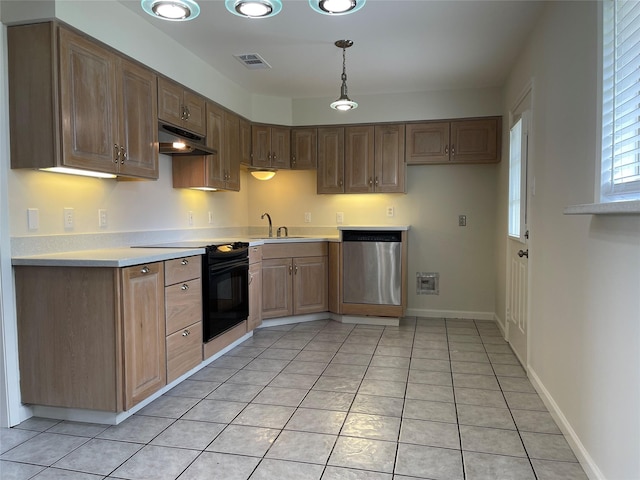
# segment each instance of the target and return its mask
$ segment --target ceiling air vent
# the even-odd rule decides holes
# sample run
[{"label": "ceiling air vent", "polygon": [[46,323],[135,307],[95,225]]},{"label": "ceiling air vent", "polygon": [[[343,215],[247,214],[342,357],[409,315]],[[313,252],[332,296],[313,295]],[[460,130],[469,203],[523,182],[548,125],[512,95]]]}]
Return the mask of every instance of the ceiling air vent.
[{"label": "ceiling air vent", "polygon": [[249,69],[269,69],[272,67],[258,54],[254,53],[252,54],[246,54],[234,55],[235,58],[243,64]]}]

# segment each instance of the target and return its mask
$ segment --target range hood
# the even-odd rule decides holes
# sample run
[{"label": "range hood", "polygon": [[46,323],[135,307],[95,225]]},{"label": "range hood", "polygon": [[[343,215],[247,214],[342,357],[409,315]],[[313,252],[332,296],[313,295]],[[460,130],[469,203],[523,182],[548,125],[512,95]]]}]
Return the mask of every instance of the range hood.
[{"label": "range hood", "polygon": [[189,155],[192,156],[217,154],[217,151],[205,145],[205,138],[199,135],[169,124],[160,122],[159,125],[159,153],[175,156]]}]

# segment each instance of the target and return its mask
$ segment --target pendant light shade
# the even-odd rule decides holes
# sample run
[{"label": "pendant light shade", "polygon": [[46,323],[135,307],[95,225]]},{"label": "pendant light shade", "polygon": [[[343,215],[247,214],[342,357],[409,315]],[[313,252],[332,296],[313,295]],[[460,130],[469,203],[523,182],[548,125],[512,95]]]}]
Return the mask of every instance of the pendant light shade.
[{"label": "pendant light shade", "polygon": [[341,15],[353,13],[362,8],[366,2],[366,0],[309,0],[309,3],[312,9],[319,13],[327,15]]},{"label": "pendant light shade", "polygon": [[225,0],[225,5],[228,11],[236,15],[247,18],[265,18],[277,15],[282,9],[282,4],[280,0]]},{"label": "pendant light shade", "polygon": [[164,20],[175,21],[185,21],[194,19],[200,14],[200,9],[197,3],[192,0],[142,0],[141,5],[144,11],[150,15]]},{"label": "pendant light shade", "polygon": [[358,107],[357,103],[348,97],[346,80],[347,82],[346,67],[346,48],[353,46],[353,41],[349,40],[339,40],[334,43],[338,48],[342,48],[343,52],[343,68],[341,78],[342,82],[341,87],[341,93],[338,99],[330,104],[331,108],[341,111],[346,111],[354,109]]}]

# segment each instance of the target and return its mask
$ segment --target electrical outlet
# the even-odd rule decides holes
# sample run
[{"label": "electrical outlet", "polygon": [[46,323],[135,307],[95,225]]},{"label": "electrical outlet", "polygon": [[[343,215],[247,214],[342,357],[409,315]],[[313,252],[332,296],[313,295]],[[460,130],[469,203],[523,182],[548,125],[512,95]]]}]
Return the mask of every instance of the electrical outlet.
[{"label": "electrical outlet", "polygon": [[28,229],[31,230],[37,230],[39,227],[39,210],[36,208],[28,208],[27,212],[28,216],[27,218],[28,220]]},{"label": "electrical outlet", "polygon": [[386,209],[386,215],[389,217],[393,217],[395,213],[394,208],[393,206],[388,206]]},{"label": "electrical outlet", "polygon": [[74,209],[69,207],[63,209],[64,214],[63,218],[64,222],[64,228],[67,229],[73,229],[74,227]]},{"label": "electrical outlet", "polygon": [[193,226],[194,221],[193,217],[193,213],[192,211],[188,211],[188,216],[187,214],[188,220],[188,224],[189,226]]},{"label": "electrical outlet", "polygon": [[98,212],[98,226],[101,228],[106,228],[108,224],[107,210],[105,209],[99,209]]},{"label": "electrical outlet", "polygon": [[336,222],[337,224],[341,224],[344,223],[344,213],[342,212],[337,212],[336,215]]},{"label": "electrical outlet", "polygon": [[462,227],[466,226],[467,224],[467,220],[466,215],[459,215],[459,221],[458,225]]},{"label": "electrical outlet", "polygon": [[208,222],[209,224],[213,224],[214,217],[213,216],[213,212],[209,211],[208,214]]},{"label": "electrical outlet", "polygon": [[307,223],[311,223],[311,212],[305,212],[304,215],[304,222]]}]

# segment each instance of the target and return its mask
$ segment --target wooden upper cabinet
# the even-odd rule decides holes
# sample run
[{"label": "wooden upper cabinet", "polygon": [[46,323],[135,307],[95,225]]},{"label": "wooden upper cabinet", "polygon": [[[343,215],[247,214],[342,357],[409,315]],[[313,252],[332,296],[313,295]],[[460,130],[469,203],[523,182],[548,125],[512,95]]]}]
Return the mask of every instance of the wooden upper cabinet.
[{"label": "wooden upper cabinet", "polygon": [[366,193],[374,191],[374,126],[350,126],[345,128],[345,193]]},{"label": "wooden upper cabinet", "polygon": [[317,128],[293,128],[291,131],[291,168],[302,170],[307,169],[312,170],[317,168]]},{"label": "wooden upper cabinet", "polygon": [[412,123],[406,125],[406,164],[476,163],[495,163],[500,161],[501,151],[501,117],[487,117],[481,118],[454,120],[447,122],[434,122]]},{"label": "wooden upper cabinet", "polygon": [[344,185],[345,131],[344,127],[320,127],[317,132],[318,138],[318,147],[317,152],[318,156],[317,181],[317,193],[344,193]]},{"label": "wooden upper cabinet", "polygon": [[262,125],[252,125],[252,143],[251,166],[261,168],[281,168],[286,169],[290,168],[291,129],[287,127],[281,127]]},{"label": "wooden upper cabinet", "polygon": [[211,102],[206,102],[206,144],[217,151],[217,154],[194,156],[186,155],[172,158],[173,180],[173,187],[178,188],[209,188],[239,191],[240,187],[239,173],[240,165],[240,125],[238,116],[225,110]]},{"label": "wooden upper cabinet", "polygon": [[8,28],[10,129],[11,133],[11,168],[35,168],[68,167],[135,177],[158,179],[155,73],[128,60],[96,42],[52,22],[32,25],[14,26]]},{"label": "wooden upper cabinet", "polygon": [[375,125],[375,151],[374,174],[374,191],[382,193],[402,193],[406,192],[406,188],[405,147],[405,125],[401,124],[393,125]]},{"label": "wooden upper cabinet", "polygon": [[119,122],[120,130],[119,137],[125,149],[126,158],[121,159],[119,173],[137,177],[158,178],[158,142],[157,109],[157,88],[156,75],[151,71],[125,59],[120,59],[118,71],[119,78],[118,85]]},{"label": "wooden upper cabinet", "polygon": [[250,122],[242,118],[239,119],[240,131],[239,145],[240,150],[239,154],[241,164],[249,166],[252,161],[251,157],[252,147],[252,137],[251,126]]},{"label": "wooden upper cabinet", "polygon": [[181,85],[172,81],[162,77],[158,77],[158,119],[172,124],[190,131],[204,136],[206,133],[206,117],[205,98],[186,89]]}]

